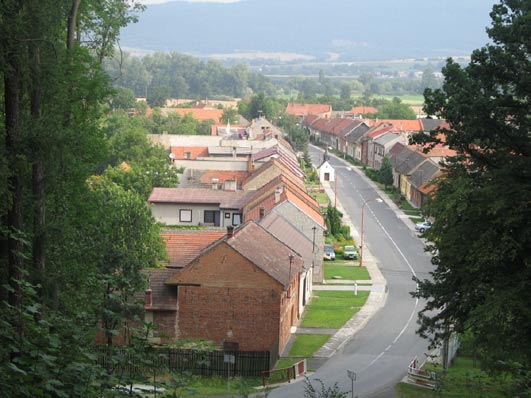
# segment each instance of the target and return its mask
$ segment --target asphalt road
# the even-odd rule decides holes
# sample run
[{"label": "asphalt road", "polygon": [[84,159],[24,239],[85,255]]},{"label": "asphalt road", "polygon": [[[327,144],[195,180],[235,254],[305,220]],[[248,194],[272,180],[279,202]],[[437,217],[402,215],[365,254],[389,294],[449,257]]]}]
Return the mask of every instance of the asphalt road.
[{"label": "asphalt road", "polygon": [[[380,202],[372,199],[380,197],[376,190],[350,166],[333,157],[329,161],[336,171],[338,178],[336,186],[337,197],[357,230],[361,232],[361,215],[363,203],[368,200],[364,210],[364,241],[378,262],[380,270],[387,281],[388,295],[386,303],[360,332],[347,344],[343,350],[332,357],[311,376],[310,380],[321,379],[327,386],[337,383],[341,390],[350,392],[352,383],[347,374],[347,369],[355,371],[354,396],[361,398],[383,398],[394,397],[393,387],[406,375],[408,365],[416,355],[422,361],[425,357],[428,343],[415,334],[417,315],[423,304],[411,297],[410,292],[417,288],[412,276],[426,278],[432,267],[429,256],[424,252],[424,244],[410,225],[406,225],[397,213],[384,202]],[[275,390],[269,395],[273,397],[304,397],[304,383],[298,382]],[[310,152],[314,165],[320,165],[322,158],[322,151],[310,147]]]}]

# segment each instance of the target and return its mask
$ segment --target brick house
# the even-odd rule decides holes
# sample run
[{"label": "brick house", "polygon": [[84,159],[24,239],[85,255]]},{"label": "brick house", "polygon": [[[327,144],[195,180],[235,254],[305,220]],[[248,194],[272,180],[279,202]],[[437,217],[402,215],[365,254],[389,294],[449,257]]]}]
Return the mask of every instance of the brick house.
[{"label": "brick house", "polygon": [[204,249],[198,256],[182,269],[162,269],[150,270],[150,299],[146,299],[146,310],[163,337],[163,342],[176,339],[201,338],[210,340],[217,344],[228,342],[238,343],[240,350],[259,351],[270,351],[276,358],[284,348],[291,333],[291,327],[296,324],[300,316],[298,304],[299,300],[299,275],[304,266],[302,257],[256,223],[252,221],[235,229],[229,228],[227,234]]}]

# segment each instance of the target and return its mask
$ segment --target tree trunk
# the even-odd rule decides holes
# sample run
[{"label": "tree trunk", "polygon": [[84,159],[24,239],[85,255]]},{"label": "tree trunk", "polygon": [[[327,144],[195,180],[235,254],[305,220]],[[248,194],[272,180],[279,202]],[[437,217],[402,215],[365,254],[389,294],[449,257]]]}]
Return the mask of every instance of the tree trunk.
[{"label": "tree trunk", "polygon": [[[21,63],[17,49],[12,47],[11,40],[4,38],[2,49],[5,55],[5,64],[4,83],[5,115],[5,146],[7,157],[7,166],[9,171],[8,184],[7,225],[8,235],[7,239],[8,259],[8,282],[11,288],[8,294],[8,303],[16,307],[20,304],[21,296],[19,283],[22,279],[23,267],[23,247],[21,234],[23,227],[22,207],[23,199],[23,183],[21,169],[20,149],[21,133],[20,127],[21,109],[21,76],[22,72]],[[15,20],[19,13],[21,4],[8,4],[5,14],[6,20]]]},{"label": "tree trunk", "polygon": [[33,44],[30,48],[30,59],[32,59],[31,70],[31,84],[30,109],[33,128],[33,137],[32,144],[34,147],[34,156],[32,168],[32,189],[34,202],[33,235],[33,262],[36,272],[37,280],[41,285],[41,295],[44,296],[45,286],[44,282],[45,274],[45,217],[46,211],[45,178],[45,170],[42,151],[47,144],[40,139],[41,132],[39,126],[41,115],[42,92],[41,81],[41,71],[40,50],[37,44]]},{"label": "tree trunk", "polygon": [[77,16],[80,3],[80,0],[72,0],[72,6],[68,18],[67,25],[68,23],[67,30],[67,50],[70,51],[73,47],[75,38],[75,34],[77,29]]}]

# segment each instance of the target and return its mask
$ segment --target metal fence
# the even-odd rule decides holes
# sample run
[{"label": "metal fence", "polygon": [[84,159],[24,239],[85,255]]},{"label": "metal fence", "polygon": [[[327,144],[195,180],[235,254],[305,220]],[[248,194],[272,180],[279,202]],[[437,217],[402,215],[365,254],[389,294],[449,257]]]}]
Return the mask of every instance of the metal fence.
[{"label": "metal fence", "polygon": [[230,376],[242,376],[247,377],[251,376],[260,377],[263,371],[268,370],[270,366],[270,351],[212,351],[208,352],[196,350],[168,348],[156,348],[145,350],[141,352],[133,352],[130,348],[116,347],[110,350],[105,347],[97,349],[98,361],[102,367],[117,367],[130,372],[143,372],[153,368],[163,369],[169,371],[187,371],[197,375],[210,376],[226,376],[229,372]]}]

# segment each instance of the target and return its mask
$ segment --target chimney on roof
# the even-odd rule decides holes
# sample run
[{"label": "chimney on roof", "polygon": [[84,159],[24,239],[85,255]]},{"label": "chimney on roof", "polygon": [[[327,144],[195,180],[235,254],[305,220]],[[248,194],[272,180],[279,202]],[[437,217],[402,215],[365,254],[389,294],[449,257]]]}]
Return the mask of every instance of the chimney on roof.
[{"label": "chimney on roof", "polygon": [[151,289],[147,289],[145,292],[145,309],[150,309],[152,306],[152,291]]},{"label": "chimney on roof", "polygon": [[227,226],[227,236],[228,238],[232,238],[234,235],[234,226]]}]

